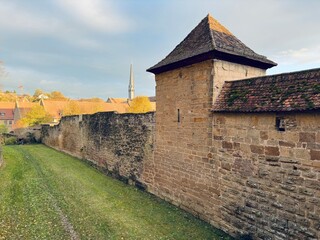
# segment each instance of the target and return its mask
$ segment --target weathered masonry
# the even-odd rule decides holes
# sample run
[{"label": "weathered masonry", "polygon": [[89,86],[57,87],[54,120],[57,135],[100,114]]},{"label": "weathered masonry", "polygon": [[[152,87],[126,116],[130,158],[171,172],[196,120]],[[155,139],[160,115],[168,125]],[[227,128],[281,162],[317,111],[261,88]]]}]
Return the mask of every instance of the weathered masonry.
[{"label": "weathered masonry", "polygon": [[147,71],[155,73],[156,83],[157,113],[144,114],[126,114],[104,113],[63,118],[59,125],[54,127],[45,126],[42,130],[42,142],[57,149],[88,160],[116,177],[137,185],[209,222],[234,236],[248,233],[255,239],[320,239],[320,69],[315,69],[269,76],[265,76],[266,70],[276,64],[248,48],[229,31],[209,15],[165,58]]},{"label": "weathered masonry", "polygon": [[144,165],[148,166],[148,163],[153,161],[154,123],[154,113],[140,114],[117,114],[113,112],[104,112],[91,115],[86,115],[63,117],[58,125],[53,127],[47,126],[42,126],[42,142],[47,145],[61,151],[65,152],[81,159],[88,160],[96,166],[114,177],[134,185],[144,188],[140,181],[140,176],[143,170]]},{"label": "weathered masonry", "polygon": [[156,140],[154,156],[153,177],[145,178],[149,191],[187,210],[234,235],[248,233],[258,239],[320,239],[320,69],[288,74],[265,76],[266,69],[277,65],[265,57],[257,54],[246,46],[209,14],[166,58],[148,70],[156,75],[157,112],[156,117]]}]

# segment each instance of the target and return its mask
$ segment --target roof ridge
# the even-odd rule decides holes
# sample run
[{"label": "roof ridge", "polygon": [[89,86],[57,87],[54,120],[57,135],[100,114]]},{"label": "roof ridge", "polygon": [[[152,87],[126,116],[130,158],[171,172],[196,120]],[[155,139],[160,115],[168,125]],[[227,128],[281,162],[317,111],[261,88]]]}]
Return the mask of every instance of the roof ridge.
[{"label": "roof ridge", "polygon": [[260,76],[256,77],[252,77],[243,79],[233,80],[228,80],[224,82],[227,83],[231,83],[240,82],[248,80],[248,81],[251,80],[259,79],[263,78],[267,78],[281,76],[285,76],[295,74],[301,74],[309,72],[315,72],[320,71],[320,68],[314,68],[310,69],[302,70],[287,72],[283,73],[279,73],[268,75]]},{"label": "roof ridge", "polygon": [[209,12],[207,16],[208,20],[208,24],[211,40],[211,42],[213,46],[213,50],[214,49],[217,47],[214,39],[213,32],[211,30],[210,26],[210,22],[209,22],[211,17],[212,18],[213,18]]}]

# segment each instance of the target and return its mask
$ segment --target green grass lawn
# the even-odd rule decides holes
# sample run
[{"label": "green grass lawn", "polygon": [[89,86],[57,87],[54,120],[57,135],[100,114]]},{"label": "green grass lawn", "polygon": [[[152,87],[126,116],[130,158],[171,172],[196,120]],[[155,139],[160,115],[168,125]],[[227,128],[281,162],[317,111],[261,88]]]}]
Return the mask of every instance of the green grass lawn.
[{"label": "green grass lawn", "polygon": [[41,145],[21,145],[19,146],[3,146],[4,164],[0,169],[0,239],[149,239],[231,239],[220,231],[187,213],[149,194],[136,189],[104,175],[80,160],[74,158]]}]

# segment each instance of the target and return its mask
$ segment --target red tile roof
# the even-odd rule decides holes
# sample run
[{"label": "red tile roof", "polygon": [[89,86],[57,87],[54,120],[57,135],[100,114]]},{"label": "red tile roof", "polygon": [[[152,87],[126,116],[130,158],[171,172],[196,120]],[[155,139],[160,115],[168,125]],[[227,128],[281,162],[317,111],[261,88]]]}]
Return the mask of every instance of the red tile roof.
[{"label": "red tile roof", "polygon": [[146,70],[156,74],[192,64],[210,59],[219,59],[257,67],[265,69],[275,66],[277,64],[269,60],[264,56],[257,54],[238,39],[229,31],[216,20],[209,15],[203,19],[190,33],[167,57],[154,66]]},{"label": "red tile roof", "polygon": [[290,111],[295,111],[320,110],[320,68],[318,69],[314,69],[290,73],[267,76],[235,81],[226,81],[213,107],[213,111],[218,112],[249,112]]},{"label": "red tile roof", "polygon": [[0,120],[13,120],[14,118],[14,110],[12,109],[7,109],[3,108],[5,109],[0,108]]}]

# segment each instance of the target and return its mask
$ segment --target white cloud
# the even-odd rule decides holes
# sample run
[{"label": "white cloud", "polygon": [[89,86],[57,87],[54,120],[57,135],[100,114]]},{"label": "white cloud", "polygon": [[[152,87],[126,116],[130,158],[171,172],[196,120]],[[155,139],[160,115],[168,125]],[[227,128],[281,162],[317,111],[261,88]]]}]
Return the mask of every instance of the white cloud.
[{"label": "white cloud", "polygon": [[115,6],[111,1],[93,0],[58,0],[59,5],[66,11],[72,15],[77,21],[81,22],[92,29],[97,30],[103,32],[113,33],[124,32],[130,29],[131,24],[127,18],[121,14]]},{"label": "white cloud", "polygon": [[307,64],[311,63],[316,64],[320,64],[320,45],[317,46],[308,48],[295,49],[291,49],[283,51],[282,51],[275,56],[273,57],[278,60],[278,62],[285,65],[294,64]]},{"label": "white cloud", "polygon": [[19,5],[9,2],[0,2],[0,25],[1,29],[12,31],[20,31],[24,33],[41,34],[41,35],[46,34],[51,34],[55,33],[59,31],[62,35],[70,30],[61,24],[58,20],[51,18],[47,16],[42,16],[37,13],[34,13],[21,8]]},{"label": "white cloud", "polygon": [[71,45],[81,47],[88,49],[101,49],[105,48],[103,44],[91,37],[80,27],[71,22],[64,20],[63,21],[63,17],[57,18],[57,16],[46,14],[39,13],[39,11],[35,11],[29,10],[23,8],[17,4],[10,2],[0,2],[0,32],[10,34],[14,33],[26,36],[48,36],[65,42]]}]

